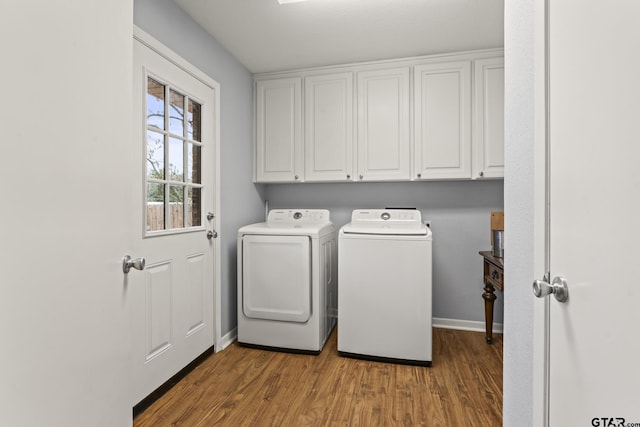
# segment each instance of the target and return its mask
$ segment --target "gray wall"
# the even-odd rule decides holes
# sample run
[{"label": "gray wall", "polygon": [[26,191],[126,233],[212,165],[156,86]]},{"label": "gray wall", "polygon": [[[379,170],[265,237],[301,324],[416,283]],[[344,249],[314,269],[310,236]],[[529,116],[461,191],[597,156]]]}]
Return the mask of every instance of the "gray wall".
[{"label": "gray wall", "polygon": [[[331,211],[332,221],[339,227],[350,221],[351,212],[355,209],[381,208],[389,206],[415,207],[422,211],[423,219],[432,221],[433,239],[433,316],[439,318],[478,321],[484,321],[484,303],[482,297],[482,260],[477,251],[490,249],[490,211],[503,209],[503,180],[487,181],[384,183],[285,184],[268,185],[265,194],[271,208],[325,208]],[[498,291],[495,306],[495,321],[503,322],[503,295]]]},{"label": "gray wall", "polygon": [[505,2],[505,158],[506,163],[505,192],[506,229],[509,250],[505,252],[505,276],[508,280],[505,296],[505,322],[504,347],[503,422],[505,426],[531,426],[533,422],[533,300],[531,292],[531,281],[543,274],[534,272],[534,180],[533,176],[534,166],[534,57],[535,47],[534,38],[535,0],[517,0]]},{"label": "gray wall", "polygon": [[262,220],[264,211],[260,188],[252,183],[253,127],[253,85],[251,73],[243,66],[171,0],[134,0],[134,23],[210,76],[220,84],[221,106],[221,221],[218,225],[222,251],[221,258],[222,274],[222,335],[236,327],[236,235],[238,227]]}]

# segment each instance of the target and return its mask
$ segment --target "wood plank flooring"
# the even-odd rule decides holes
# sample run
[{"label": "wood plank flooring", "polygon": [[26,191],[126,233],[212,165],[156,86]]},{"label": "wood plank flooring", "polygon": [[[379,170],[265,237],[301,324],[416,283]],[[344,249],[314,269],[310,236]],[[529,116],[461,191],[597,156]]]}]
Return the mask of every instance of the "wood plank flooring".
[{"label": "wood plank flooring", "polygon": [[483,333],[434,328],[433,337],[433,367],[418,367],[353,359],[338,356],[335,329],[320,356],[300,355],[240,347],[235,343],[220,353],[211,355],[134,420],[134,427],[191,426],[401,426],[476,426],[489,427],[502,425],[502,335],[494,334],[494,345],[486,345]]}]

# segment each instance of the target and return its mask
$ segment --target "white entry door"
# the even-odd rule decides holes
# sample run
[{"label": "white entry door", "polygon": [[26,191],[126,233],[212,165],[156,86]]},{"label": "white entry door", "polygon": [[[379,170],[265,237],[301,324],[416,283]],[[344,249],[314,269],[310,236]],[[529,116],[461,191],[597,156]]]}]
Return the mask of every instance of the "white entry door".
[{"label": "white entry door", "polygon": [[133,303],[135,341],[133,345],[135,391],[133,404],[137,403],[213,345],[216,334],[214,316],[214,259],[217,255],[215,228],[218,192],[215,176],[217,149],[218,85],[204,77],[197,77],[180,58],[166,57],[158,52],[172,53],[145,34],[135,39],[134,46],[134,137],[130,154],[139,156],[139,181],[135,182],[137,210],[133,213],[138,232],[133,257],[145,257],[146,263],[143,271],[131,275],[131,291]]},{"label": "white entry door", "polygon": [[549,426],[617,426],[640,425],[640,229],[640,132],[637,127],[640,122],[640,2],[625,0],[602,2],[586,2],[579,0],[548,1],[549,51],[549,98],[548,102],[549,150],[549,244],[547,250],[551,278],[563,276],[568,284],[568,300],[561,304],[553,296],[547,297],[548,329],[548,362],[547,417]]}]

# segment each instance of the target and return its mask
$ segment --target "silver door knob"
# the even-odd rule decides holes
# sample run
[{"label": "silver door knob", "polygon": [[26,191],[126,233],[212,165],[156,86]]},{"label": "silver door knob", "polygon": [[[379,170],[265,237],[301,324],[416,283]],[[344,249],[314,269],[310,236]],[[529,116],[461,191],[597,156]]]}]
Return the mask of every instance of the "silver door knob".
[{"label": "silver door knob", "polygon": [[532,290],[534,295],[539,298],[547,297],[546,296],[552,293],[558,302],[563,303],[568,300],[568,288],[566,280],[562,276],[558,276],[553,279],[551,284],[543,280],[534,280]]},{"label": "silver door knob", "polygon": [[125,255],[123,259],[123,271],[126,275],[130,270],[132,268],[133,268],[137,270],[144,270],[145,266],[145,258],[143,257],[135,259],[132,259],[130,255]]},{"label": "silver door knob", "polygon": [[211,230],[207,231],[207,239],[211,240],[218,237],[218,233],[216,231],[212,231]]},{"label": "silver door knob", "polygon": [[211,221],[211,220],[215,218],[215,214],[212,212],[208,212],[206,216],[207,220]]}]

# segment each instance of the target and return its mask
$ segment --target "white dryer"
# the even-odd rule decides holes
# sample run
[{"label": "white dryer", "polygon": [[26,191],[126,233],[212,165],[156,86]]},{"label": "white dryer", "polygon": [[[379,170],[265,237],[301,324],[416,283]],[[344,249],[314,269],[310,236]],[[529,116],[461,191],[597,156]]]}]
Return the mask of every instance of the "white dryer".
[{"label": "white dryer", "polygon": [[237,276],[238,326],[238,344],[263,347],[302,352],[319,353],[336,323],[337,307],[337,275],[336,232],[328,210],[270,210],[266,222],[241,227],[238,233],[238,267]]},{"label": "white dryer", "polygon": [[339,306],[338,349],[340,355],[430,366],[432,361],[432,237],[431,230],[422,222],[420,211],[410,209],[356,210],[352,212],[352,221],[341,228],[339,234],[339,281],[338,302]]}]

